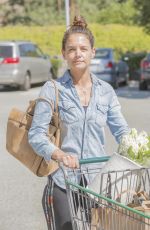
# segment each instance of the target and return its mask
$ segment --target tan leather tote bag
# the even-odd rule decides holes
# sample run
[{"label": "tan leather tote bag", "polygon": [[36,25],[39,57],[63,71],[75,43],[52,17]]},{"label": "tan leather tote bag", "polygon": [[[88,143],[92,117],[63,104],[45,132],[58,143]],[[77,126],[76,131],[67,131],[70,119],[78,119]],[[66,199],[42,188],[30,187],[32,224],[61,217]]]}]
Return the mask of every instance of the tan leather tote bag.
[{"label": "tan leather tote bag", "polygon": [[10,112],[8,119],[7,125],[6,140],[6,147],[8,152],[17,159],[36,175],[42,177],[42,176],[46,176],[52,173],[58,169],[58,164],[55,160],[50,160],[50,162],[45,161],[44,158],[36,154],[28,142],[28,132],[31,126],[32,120],[33,118],[36,101],[41,100],[43,100],[47,102],[53,110],[53,113],[51,121],[49,125],[49,131],[47,135],[48,135],[49,140],[53,143],[58,147],[60,147],[60,127],[59,123],[58,102],[58,90],[54,81],[51,82],[53,82],[55,87],[56,105],[55,112],[51,102],[44,98],[38,98],[35,100],[30,102],[30,103],[25,113],[16,108],[13,108]]}]

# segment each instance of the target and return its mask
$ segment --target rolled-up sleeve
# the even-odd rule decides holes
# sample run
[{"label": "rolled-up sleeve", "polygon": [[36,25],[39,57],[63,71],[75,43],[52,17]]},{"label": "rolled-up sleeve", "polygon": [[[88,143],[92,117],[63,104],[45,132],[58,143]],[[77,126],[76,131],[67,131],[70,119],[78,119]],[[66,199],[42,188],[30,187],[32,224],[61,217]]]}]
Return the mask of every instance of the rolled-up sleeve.
[{"label": "rolled-up sleeve", "polygon": [[[48,134],[49,124],[51,120],[52,116],[52,109],[49,103],[45,101],[41,100],[39,101],[38,101],[36,105],[32,122],[31,127],[28,134],[28,139],[29,143],[37,154],[44,157],[45,160],[49,161],[51,158],[52,153],[58,148],[50,141],[47,134]],[[55,93],[54,89],[48,81],[42,88],[40,93],[40,97],[45,98],[51,102],[54,103],[54,97]]]},{"label": "rolled-up sleeve", "polygon": [[126,134],[129,133],[130,129],[121,111],[121,107],[116,94],[115,93],[113,89],[110,95],[110,100],[108,114],[107,122],[112,134],[113,134],[117,142],[120,143],[121,137]]}]

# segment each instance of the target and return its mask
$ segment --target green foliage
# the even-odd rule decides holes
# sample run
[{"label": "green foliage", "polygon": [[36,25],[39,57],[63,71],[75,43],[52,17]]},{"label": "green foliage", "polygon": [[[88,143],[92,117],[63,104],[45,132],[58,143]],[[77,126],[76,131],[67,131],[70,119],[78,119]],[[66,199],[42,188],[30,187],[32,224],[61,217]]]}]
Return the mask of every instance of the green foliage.
[{"label": "green foliage", "polygon": [[43,26],[45,27],[37,26],[7,26],[9,27],[4,27],[3,30],[0,30],[0,39],[3,40],[29,40],[39,45],[39,46],[43,51],[45,53],[51,56],[52,55],[60,54],[61,52],[61,39],[66,28],[63,26]]},{"label": "green foliage", "polygon": [[120,145],[119,143],[118,153],[131,159],[143,165],[144,165],[149,161],[150,164],[150,136],[144,131],[143,131],[138,134],[137,130],[134,128],[132,128],[129,134],[124,136],[121,140]]},{"label": "green foliage", "polygon": [[134,3],[134,5],[137,10],[136,17],[137,22],[145,28],[146,32],[150,33],[150,1],[148,0],[134,0],[135,5]]},{"label": "green foliage", "polygon": [[[81,14],[91,22],[95,22],[96,18],[100,11],[108,7],[109,7],[111,1],[112,2],[115,0],[93,0],[95,1],[91,0],[79,0],[78,3],[78,5],[79,9],[82,9],[82,13],[81,10],[79,10]],[[94,11],[94,15],[93,13]]]},{"label": "green foliage", "polygon": [[56,79],[58,75],[58,71],[61,66],[62,62],[61,59],[57,58],[58,57],[53,57],[52,59],[51,57],[52,69],[52,74],[54,79]]},{"label": "green foliage", "polygon": [[[1,17],[2,19],[1,21],[2,25],[8,25],[12,24],[14,25],[18,24],[29,25],[40,25],[61,24],[65,24],[65,1],[63,0],[21,0],[8,0],[4,5]],[[70,7],[71,20],[76,15],[74,14],[79,14],[83,15],[86,19],[92,23],[96,22],[100,22],[105,24],[108,23],[121,23],[132,24],[135,13],[132,2],[135,0],[77,0],[79,1],[74,0],[70,0]],[[0,7],[3,5],[0,3]]]},{"label": "green foliage", "polygon": [[133,26],[113,25],[104,25],[92,24],[90,28],[93,32],[95,36],[96,43],[95,46],[98,47],[111,47],[115,49],[118,55],[118,57],[124,53],[128,51],[133,52],[137,52],[145,50],[149,50],[149,48],[150,36],[145,34],[141,28]]},{"label": "green foliage", "polygon": [[132,79],[137,80],[139,80],[140,70],[140,63],[142,59],[146,56],[147,52],[145,51],[141,52],[137,52],[135,53],[133,52],[129,52],[125,53],[122,57],[122,60],[124,60],[128,63],[129,69],[129,74],[131,81]]},{"label": "green foliage", "polygon": [[118,4],[117,2],[111,3],[110,6],[105,8],[100,11],[98,17],[97,21],[100,23],[108,24],[111,23],[116,23],[121,24],[132,25],[133,23],[133,19],[135,14],[135,10],[133,6],[133,0],[129,0],[125,2],[122,2],[122,4]]},{"label": "green foliage", "polygon": [[[1,4],[3,8],[3,12],[1,16],[2,20],[2,25],[7,25],[11,24],[16,25],[16,24],[33,25],[44,25],[64,23],[65,17],[65,11],[64,2],[60,0],[57,1],[53,0],[42,0],[44,1],[38,0],[8,0],[3,6],[1,2],[0,6],[1,8]],[[58,6],[58,2],[61,2],[60,6]]]},{"label": "green foliage", "polygon": [[[95,47],[111,47],[115,49],[117,53],[118,57],[128,51],[133,52],[138,52],[146,50],[149,50],[150,36],[143,32],[142,28],[132,26],[114,25],[108,25],[90,24],[89,27],[93,33],[95,37]],[[65,30],[66,30],[65,26],[58,26],[60,25],[54,26],[55,25],[51,26],[12,26],[4,27],[0,32],[0,40],[30,40],[36,43],[40,46],[44,53],[50,55],[61,55],[61,44],[63,35]]]},{"label": "green foliage", "polygon": [[135,9],[133,3],[134,0],[121,0],[123,1],[117,0],[94,0],[96,1],[90,0],[80,0],[78,1],[79,9],[83,9],[78,11],[92,23],[95,22],[103,24],[115,23],[122,24],[133,24],[133,20],[135,16]]}]

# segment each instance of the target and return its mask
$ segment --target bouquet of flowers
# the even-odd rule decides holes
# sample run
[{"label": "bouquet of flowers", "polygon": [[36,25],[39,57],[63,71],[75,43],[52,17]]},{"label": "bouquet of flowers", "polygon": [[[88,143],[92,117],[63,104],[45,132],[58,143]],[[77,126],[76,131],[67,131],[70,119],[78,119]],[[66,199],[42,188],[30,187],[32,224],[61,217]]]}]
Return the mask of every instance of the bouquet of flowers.
[{"label": "bouquet of flowers", "polygon": [[143,131],[138,134],[137,130],[134,128],[133,128],[128,135],[125,135],[123,136],[118,149],[118,153],[131,159],[132,160],[137,162],[143,165],[147,165],[148,163],[150,166],[150,136],[144,131]]}]

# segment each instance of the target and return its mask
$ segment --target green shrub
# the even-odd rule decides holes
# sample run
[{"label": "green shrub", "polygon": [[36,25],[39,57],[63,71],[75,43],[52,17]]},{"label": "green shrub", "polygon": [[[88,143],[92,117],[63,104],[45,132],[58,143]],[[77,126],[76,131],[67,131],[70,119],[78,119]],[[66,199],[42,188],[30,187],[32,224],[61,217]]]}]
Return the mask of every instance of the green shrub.
[{"label": "green shrub", "polygon": [[56,56],[57,57],[53,56],[55,57],[51,58],[52,68],[52,74],[54,79],[56,79],[58,75],[59,68],[61,67],[62,61],[61,59]]},{"label": "green shrub", "polygon": [[109,4],[110,5],[104,8],[99,11],[99,15],[97,17],[97,22],[105,24],[109,24],[111,23],[127,25],[133,25],[133,19],[136,12],[135,8],[133,6],[133,0],[128,0],[121,4],[118,4],[118,2],[113,2]]},{"label": "green shrub", "polygon": [[[132,26],[118,25],[112,24],[106,25],[94,24],[90,24],[89,27],[92,31],[95,37],[95,47],[110,47],[115,49],[119,58],[120,55],[128,51],[133,52],[140,52],[143,50],[149,50],[150,39],[150,35],[145,34],[141,27]],[[0,40],[29,40],[39,45],[43,52],[49,55],[61,55],[61,44],[63,35],[65,30],[66,30],[65,26],[56,25],[54,26],[12,26],[4,27],[0,31]]]},{"label": "green shrub", "polygon": [[122,56],[122,60],[124,60],[128,63],[129,69],[129,75],[131,80],[139,80],[140,68],[140,63],[142,59],[146,56],[147,52],[145,51],[136,53],[132,52],[128,52],[126,53]]},{"label": "green shrub", "polygon": [[[95,47],[107,47],[114,48],[118,60],[121,56],[127,52],[131,54],[128,62],[130,70],[130,79],[138,78],[140,63],[141,60],[149,49],[150,40],[150,36],[144,32],[142,27],[111,24],[106,25],[94,24],[90,24],[89,27],[93,33],[95,38]],[[66,30],[65,26],[59,25],[51,26],[12,26],[4,27],[0,31],[0,40],[29,40],[39,45],[39,46],[45,54],[52,56],[53,73],[54,77],[58,76],[58,70],[61,65],[62,60],[54,57],[54,55],[61,55],[61,44],[63,35],[65,30]],[[140,52],[144,50],[146,52]]]}]

